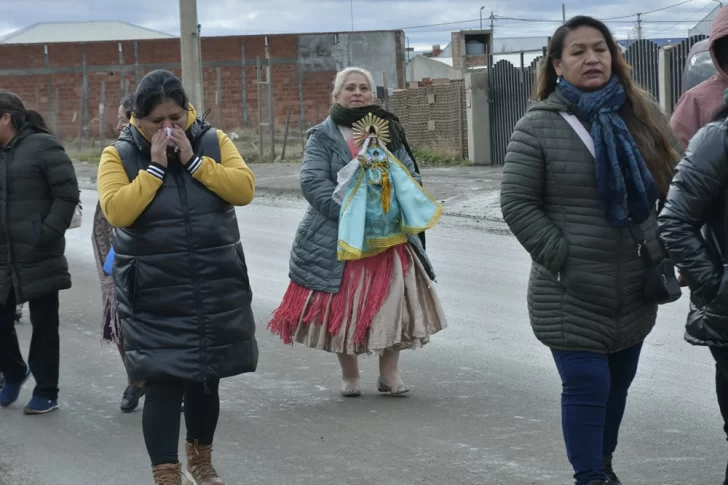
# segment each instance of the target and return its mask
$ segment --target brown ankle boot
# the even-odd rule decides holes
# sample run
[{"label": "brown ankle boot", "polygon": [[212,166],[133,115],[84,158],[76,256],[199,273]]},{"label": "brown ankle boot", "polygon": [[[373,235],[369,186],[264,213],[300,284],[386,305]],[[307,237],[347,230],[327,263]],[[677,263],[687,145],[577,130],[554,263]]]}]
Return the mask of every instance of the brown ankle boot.
[{"label": "brown ankle boot", "polygon": [[181,485],[182,474],[181,473],[181,464],[166,464],[158,465],[153,467],[153,473],[154,485]]},{"label": "brown ankle boot", "polygon": [[212,461],[211,457],[212,451],[212,445],[201,445],[196,441],[192,443],[185,442],[187,460],[187,470],[186,474],[188,479],[192,478],[197,485],[225,485],[225,483],[218,475],[212,465]]}]

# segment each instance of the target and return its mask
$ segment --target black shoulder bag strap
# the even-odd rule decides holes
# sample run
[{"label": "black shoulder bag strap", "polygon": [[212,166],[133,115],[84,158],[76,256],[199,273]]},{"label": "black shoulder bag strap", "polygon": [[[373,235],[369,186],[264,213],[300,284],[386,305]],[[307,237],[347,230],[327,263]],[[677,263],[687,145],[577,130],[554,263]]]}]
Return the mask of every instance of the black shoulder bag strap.
[{"label": "black shoulder bag strap", "polygon": [[650,252],[643,232],[640,226],[630,222],[627,227],[637,247],[637,254],[642,257],[647,268],[654,267],[655,265]]},{"label": "black shoulder bag strap", "polygon": [[627,227],[636,244],[637,249],[637,253],[644,261],[646,270],[645,275],[644,298],[652,301],[658,304],[664,304],[673,302],[680,298],[682,291],[675,275],[675,271],[674,266],[671,260],[664,258],[660,261],[654,261],[650,252],[643,232],[640,226],[630,221]]}]

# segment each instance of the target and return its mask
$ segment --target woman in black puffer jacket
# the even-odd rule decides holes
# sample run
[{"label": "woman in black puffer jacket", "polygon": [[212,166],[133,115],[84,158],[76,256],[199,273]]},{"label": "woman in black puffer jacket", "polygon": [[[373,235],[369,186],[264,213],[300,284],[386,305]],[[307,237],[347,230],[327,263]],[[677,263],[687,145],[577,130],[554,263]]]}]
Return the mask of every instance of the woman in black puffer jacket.
[{"label": "woman in black puffer jacket", "polygon": [[[683,158],[677,167],[664,208],[658,218],[660,237],[691,291],[691,303],[686,325],[685,339],[693,345],[708,346],[716,362],[716,388],[719,406],[725,423],[724,428],[728,434],[728,283],[728,271],[723,271],[728,261],[728,243],[726,218],[728,213],[728,103],[716,112],[715,121],[702,128],[690,142]],[[728,485],[728,468],[724,484]]]}]

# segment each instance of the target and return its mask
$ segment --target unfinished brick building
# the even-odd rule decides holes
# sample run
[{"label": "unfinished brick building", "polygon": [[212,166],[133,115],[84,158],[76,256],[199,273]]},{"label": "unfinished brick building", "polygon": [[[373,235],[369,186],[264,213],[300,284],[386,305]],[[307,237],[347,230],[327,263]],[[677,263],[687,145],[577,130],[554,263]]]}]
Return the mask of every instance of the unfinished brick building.
[{"label": "unfinished brick building", "polygon": [[[213,37],[203,37],[201,43],[205,105],[212,123],[226,130],[258,127],[258,108],[257,63],[266,66],[265,47],[268,42],[272,77],[273,108],[277,125],[284,123],[290,107],[293,128],[306,128],[322,120],[328,112],[333,77],[337,70],[350,65],[359,65],[372,71],[378,84],[394,88],[404,88],[404,33],[400,31],[375,31],[369,32]],[[84,133],[96,138],[102,130],[109,137],[116,122],[116,109],[122,96],[133,91],[137,82],[146,72],[162,68],[180,74],[180,47],[178,38],[130,41],[66,42],[22,44],[0,44],[0,88],[12,90],[21,96],[29,107],[37,109],[45,116],[50,127],[63,139],[75,138]],[[267,88],[265,88],[261,106],[267,106]],[[267,121],[267,109],[262,121]]]}]

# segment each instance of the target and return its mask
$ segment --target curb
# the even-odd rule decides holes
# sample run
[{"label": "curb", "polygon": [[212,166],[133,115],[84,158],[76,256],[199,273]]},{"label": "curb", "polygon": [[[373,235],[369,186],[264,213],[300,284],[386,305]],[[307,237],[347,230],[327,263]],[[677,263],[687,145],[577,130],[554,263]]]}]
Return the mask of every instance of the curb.
[{"label": "curb", "polygon": [[[296,196],[300,198],[303,198],[300,188],[289,187],[271,187],[263,185],[256,185],[256,195],[289,196]],[[96,179],[90,177],[78,178],[79,189],[97,191],[96,183]]]},{"label": "curb", "polygon": [[[264,185],[262,186],[256,186],[256,196],[281,197],[293,197],[304,201],[303,194],[299,188],[295,187],[273,187]],[[481,221],[489,223],[505,224],[504,220],[500,218],[486,217],[480,217],[470,214],[450,211],[444,204],[444,215],[466,219],[472,221]],[[90,178],[79,179],[79,188],[87,190],[97,191],[95,179]]]}]

